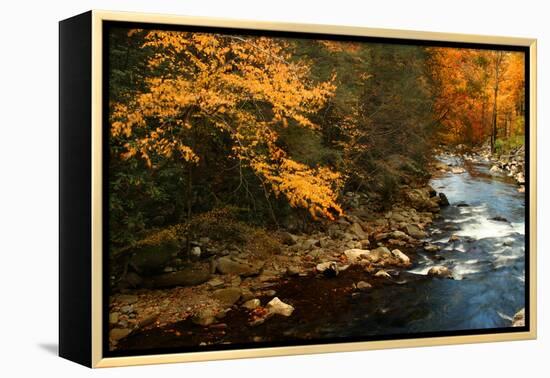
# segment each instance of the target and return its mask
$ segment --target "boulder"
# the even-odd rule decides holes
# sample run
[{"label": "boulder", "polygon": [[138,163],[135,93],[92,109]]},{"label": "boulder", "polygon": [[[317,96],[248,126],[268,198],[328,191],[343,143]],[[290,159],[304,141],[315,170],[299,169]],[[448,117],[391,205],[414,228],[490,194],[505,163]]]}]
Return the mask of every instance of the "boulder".
[{"label": "boulder", "polygon": [[327,262],[321,263],[316,265],[316,270],[321,273],[326,277],[334,277],[338,275],[339,273],[339,268],[336,262],[332,261],[331,262]]},{"label": "boulder", "polygon": [[281,232],[281,240],[283,244],[290,245],[295,245],[297,242],[298,238],[297,236],[292,234],[289,232]]},{"label": "boulder", "polygon": [[397,230],[392,232],[391,232],[389,236],[390,237],[394,239],[401,240],[406,240],[409,238],[407,234],[401,231]]},{"label": "boulder", "polygon": [[191,318],[192,322],[198,325],[205,326],[211,325],[217,321],[217,316],[216,318],[217,311],[213,309],[207,308],[201,310],[197,313]]},{"label": "boulder", "polygon": [[438,195],[440,199],[439,204],[441,207],[445,207],[450,205],[449,201],[446,195],[445,194],[440,192]]},{"label": "boulder", "polygon": [[392,255],[393,255],[399,259],[401,263],[402,263],[405,265],[410,265],[411,263],[410,259],[408,256],[398,249],[395,249],[391,251]]},{"label": "boulder", "polygon": [[249,310],[253,310],[259,307],[261,304],[260,300],[256,298],[252,299],[251,299],[243,303],[242,306],[243,307]]},{"label": "boulder", "polygon": [[293,313],[294,309],[294,307],[281,301],[278,297],[274,297],[271,301],[267,303],[266,307],[267,311],[271,314],[276,314],[288,317],[289,316]]},{"label": "boulder", "polygon": [[452,279],[453,277],[452,273],[447,267],[443,266],[435,266],[431,268],[430,268],[427,274],[428,276],[433,277],[444,278],[448,278]]},{"label": "boulder", "polygon": [[422,231],[419,227],[413,224],[409,224],[405,227],[407,234],[416,239],[422,239],[426,237],[427,236],[426,232]]},{"label": "boulder", "polygon": [[230,287],[216,290],[213,294],[213,298],[216,299],[222,303],[222,305],[229,307],[236,303],[240,299],[241,295],[241,289],[237,287]]},{"label": "boulder", "polygon": [[201,284],[209,280],[210,276],[210,270],[205,266],[200,266],[198,267],[188,267],[176,272],[163,274],[151,277],[150,279],[146,281],[146,286],[157,288],[163,288],[179,286],[193,286]]},{"label": "boulder", "polygon": [[288,266],[286,270],[286,274],[289,276],[296,276],[300,274],[301,273],[301,269],[299,267],[295,266]]},{"label": "boulder", "polygon": [[382,269],[380,269],[375,273],[375,277],[385,278],[387,279],[391,279],[391,275],[389,273]]},{"label": "boulder", "polygon": [[114,341],[118,341],[128,336],[132,331],[131,329],[125,328],[113,328],[109,333],[109,338]]},{"label": "boulder", "polygon": [[392,260],[393,256],[389,249],[385,247],[379,247],[373,250],[372,250],[368,253],[367,258],[370,262],[375,263],[380,263],[385,262],[388,260]]},{"label": "boulder", "polygon": [[512,322],[512,327],[521,327],[525,326],[525,308],[523,308],[514,315]]},{"label": "boulder", "polygon": [[359,249],[355,248],[353,249],[349,249],[343,252],[350,264],[355,264],[365,257],[367,257],[370,252],[369,250]]},{"label": "boulder", "polygon": [[225,256],[217,260],[216,268],[220,274],[230,274],[248,276],[257,275],[259,272],[259,267],[246,263],[233,260],[229,257]]},{"label": "boulder", "polygon": [[427,252],[434,252],[434,253],[439,251],[440,249],[440,247],[436,245],[432,244],[426,244],[428,245],[424,246],[424,250]]},{"label": "boulder", "polygon": [[367,233],[365,232],[359,223],[355,222],[349,228],[350,231],[354,234],[360,239],[367,239],[368,237]]},{"label": "boulder", "polygon": [[357,289],[362,291],[367,290],[373,287],[372,286],[372,285],[367,282],[363,281],[359,281],[356,285],[356,287]]}]

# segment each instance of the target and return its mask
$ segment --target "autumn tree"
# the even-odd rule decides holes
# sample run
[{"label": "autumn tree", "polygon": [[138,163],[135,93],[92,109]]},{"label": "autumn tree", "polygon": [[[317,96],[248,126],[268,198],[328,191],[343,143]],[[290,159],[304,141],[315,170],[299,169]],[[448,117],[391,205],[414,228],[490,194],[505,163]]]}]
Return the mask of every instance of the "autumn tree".
[{"label": "autumn tree", "polygon": [[[312,82],[308,76],[310,68],[306,61],[291,60],[288,44],[283,40],[261,37],[246,37],[217,34],[130,30],[129,36],[143,34],[140,48],[149,51],[145,67],[147,73],[143,85],[131,98],[111,103],[111,136],[123,146],[124,150],[120,155],[123,160],[140,159],[150,169],[156,170],[167,160],[176,161],[185,173],[185,189],[178,192],[187,198],[186,211],[191,216],[194,176],[200,172],[201,165],[216,159],[233,160],[237,165],[241,180],[239,187],[244,186],[244,170],[251,170],[260,183],[267,201],[271,195],[285,197],[291,206],[307,209],[313,217],[333,217],[342,211],[336,200],[342,177],[328,166],[310,166],[296,161],[279,145],[279,133],[290,125],[317,132],[318,126],[311,121],[311,116],[321,108],[332,95],[334,87],[330,80],[319,83]],[[227,151],[212,153],[208,150],[217,139]]]}]

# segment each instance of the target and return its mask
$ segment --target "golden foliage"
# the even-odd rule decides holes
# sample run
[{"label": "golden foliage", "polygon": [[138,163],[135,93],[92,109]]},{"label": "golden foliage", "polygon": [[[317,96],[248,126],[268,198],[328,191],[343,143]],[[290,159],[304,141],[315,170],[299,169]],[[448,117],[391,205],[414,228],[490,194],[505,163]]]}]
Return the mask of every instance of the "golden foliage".
[{"label": "golden foliage", "polygon": [[336,189],[340,184],[340,176],[329,169],[321,167],[313,169],[291,160],[281,148],[277,147],[278,137],[277,129],[287,127],[289,123],[313,130],[319,129],[309,117],[323,107],[334,91],[333,80],[314,84],[309,78],[309,67],[307,62],[292,60],[288,45],[283,39],[169,31],[150,31],[145,36],[144,49],[151,49],[153,53],[147,64],[152,73],[146,80],[146,89],[127,103],[111,103],[111,135],[124,141],[125,152],[121,156],[125,159],[139,157],[152,167],[152,157],[183,159],[185,163],[196,164],[201,158],[192,146],[201,142],[193,139],[193,129],[198,125],[211,127],[214,133],[229,135],[233,141],[232,156],[253,169],[277,194],[284,194],[293,207],[307,207],[314,217],[342,212],[336,202]]}]

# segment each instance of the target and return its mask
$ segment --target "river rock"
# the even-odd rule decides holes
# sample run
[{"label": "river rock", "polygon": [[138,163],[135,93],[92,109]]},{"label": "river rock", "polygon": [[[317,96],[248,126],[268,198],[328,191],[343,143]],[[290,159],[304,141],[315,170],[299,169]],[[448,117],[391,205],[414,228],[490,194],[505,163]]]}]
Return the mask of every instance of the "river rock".
[{"label": "river rock", "polygon": [[357,289],[362,291],[367,290],[373,287],[372,286],[370,283],[369,283],[365,281],[359,281],[356,285],[356,287]]},{"label": "river rock", "polygon": [[382,269],[380,269],[375,273],[375,277],[385,278],[387,279],[391,279],[391,275],[389,273]]},{"label": "river rock", "polygon": [[286,274],[289,276],[296,276],[300,274],[301,273],[301,269],[299,267],[295,266],[288,266],[286,270]]},{"label": "river rock", "polygon": [[204,326],[208,326],[216,322],[217,320],[217,316],[216,318],[217,311],[213,309],[209,308],[204,308],[206,309],[202,309],[191,318],[192,322],[198,325]]},{"label": "river rock", "polygon": [[225,256],[217,259],[216,269],[222,274],[230,274],[247,276],[258,275],[260,268],[247,263],[236,261],[229,257]]},{"label": "river rock", "polygon": [[125,328],[113,328],[109,333],[109,338],[114,341],[118,341],[128,336],[132,331],[131,329]]},{"label": "river rock", "polygon": [[146,285],[155,288],[163,288],[179,286],[195,286],[208,281],[210,277],[210,270],[205,266],[199,266],[195,267],[188,267],[176,272],[163,274],[151,277],[150,279],[146,281]]},{"label": "river rock", "polygon": [[294,307],[281,301],[278,297],[274,297],[271,301],[267,303],[266,308],[270,314],[277,314],[288,317],[289,316],[293,313],[294,309]]},{"label": "river rock", "polygon": [[461,174],[466,172],[466,170],[464,168],[460,167],[452,167],[451,170],[452,173],[455,174]]},{"label": "river rock", "polygon": [[437,245],[433,244],[426,244],[428,245],[424,246],[424,250],[427,252],[434,252],[434,253],[439,251],[440,249],[441,248]]},{"label": "river rock", "polygon": [[448,241],[449,243],[459,241],[460,239],[460,237],[458,235],[454,234],[452,235],[451,235]]},{"label": "river rock", "polygon": [[413,224],[409,224],[405,227],[407,234],[416,239],[422,239],[426,237],[427,236],[426,232],[422,231],[419,227]]},{"label": "river rock", "polygon": [[444,193],[441,192],[438,194],[440,199],[439,205],[442,207],[445,207],[450,205],[450,204],[447,197]]},{"label": "river rock", "polygon": [[243,303],[242,306],[243,307],[249,310],[253,310],[255,309],[261,305],[261,301],[259,299],[255,298],[253,299],[251,299]]},{"label": "river rock", "polygon": [[435,266],[431,268],[430,268],[427,274],[427,275],[431,277],[446,278],[453,278],[452,273],[447,267],[443,266]]},{"label": "river rock", "polygon": [[350,231],[354,234],[360,239],[364,239],[368,238],[368,237],[367,233],[366,233],[358,222],[354,222],[349,228]]},{"label": "river rock", "polygon": [[379,263],[384,262],[390,259],[392,259],[393,256],[391,252],[388,248],[384,247],[379,247],[373,250],[372,250],[368,253],[367,258],[370,262],[375,263]]},{"label": "river rock", "polygon": [[316,270],[324,275],[324,276],[329,277],[334,277],[338,275],[339,273],[339,268],[336,262],[332,261],[328,262],[326,262],[318,264],[317,263]]},{"label": "river rock", "polygon": [[401,231],[397,230],[392,232],[391,232],[389,236],[394,239],[401,240],[405,240],[409,239],[409,236],[405,233]]},{"label": "river rock", "polygon": [[509,221],[505,218],[501,216],[496,216],[489,219],[491,220],[501,222],[507,222]]},{"label": "river rock", "polygon": [[119,312],[113,312],[109,314],[109,323],[112,325],[117,324],[119,320]]},{"label": "river rock", "polygon": [[512,327],[521,327],[525,326],[525,308],[523,308],[514,315],[512,322]]},{"label": "river rock", "polygon": [[343,252],[350,264],[355,264],[365,257],[367,257],[370,252],[369,250],[366,250],[354,248],[355,249],[349,249]]},{"label": "river rock", "polygon": [[225,306],[231,306],[239,300],[241,296],[241,289],[237,287],[228,287],[230,288],[219,289],[213,292],[213,297],[219,301]]},{"label": "river rock", "polygon": [[138,299],[137,295],[133,295],[124,294],[116,296],[115,300],[123,304],[132,304],[138,301]]},{"label": "river rock", "polygon": [[281,232],[281,239],[282,243],[290,246],[297,244],[298,238],[297,236],[292,234],[289,232]]},{"label": "river rock", "polygon": [[392,255],[393,255],[399,259],[404,265],[409,265],[411,262],[409,257],[401,251],[399,249],[395,249],[391,251]]}]

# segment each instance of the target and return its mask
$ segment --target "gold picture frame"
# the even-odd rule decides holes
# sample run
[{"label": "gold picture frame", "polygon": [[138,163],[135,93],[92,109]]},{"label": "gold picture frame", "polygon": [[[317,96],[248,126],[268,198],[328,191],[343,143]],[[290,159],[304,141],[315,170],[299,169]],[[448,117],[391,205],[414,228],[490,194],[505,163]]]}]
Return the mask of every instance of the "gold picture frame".
[{"label": "gold picture frame", "polygon": [[[106,367],[259,357],[413,347],[535,339],[537,335],[536,260],[536,215],[537,211],[536,122],[537,111],[536,68],[536,39],[413,31],[344,26],[269,22],[137,13],[115,12],[95,10],[61,23],[61,73],[63,77],[64,53],[77,45],[65,35],[80,30],[85,31],[90,38],[89,46],[89,86],[83,90],[91,90],[89,102],[81,105],[89,111],[90,127],[87,131],[90,144],[89,194],[65,194],[72,197],[59,205],[63,208],[80,199],[79,195],[89,195],[89,222],[82,227],[89,227],[89,238],[73,241],[71,253],[80,253],[80,249],[87,251],[86,259],[77,261],[64,249],[68,244],[61,241],[60,316],[60,355],[92,367]],[[102,131],[104,94],[103,81],[104,59],[103,24],[112,21],[119,22],[245,29],[267,31],[308,33],[413,40],[515,46],[527,47],[529,56],[529,169],[528,180],[529,210],[528,259],[529,296],[527,300],[529,317],[528,330],[522,332],[468,335],[308,345],[162,354],[121,357],[104,357],[103,348],[104,302],[103,273],[103,189],[104,145]],[[89,303],[90,315],[80,324],[70,324],[70,318],[75,316],[67,302],[74,306],[74,289],[89,289],[82,300]],[[83,101],[79,98],[71,99],[62,93],[60,103],[62,135],[64,119],[69,120],[71,116],[63,117],[72,101]],[[90,279],[89,286],[80,287],[69,272],[87,272],[82,279]],[[84,352],[73,352],[78,339],[87,344]],[[65,176],[61,173],[62,188],[64,177],[70,177],[71,171],[69,167]],[[64,239],[69,228],[62,228],[60,238]],[[69,52],[66,59],[71,59],[73,53]],[[77,17],[85,19],[83,26]],[[74,25],[64,30],[63,25]],[[66,89],[61,82],[61,92]],[[61,217],[65,214],[62,208]]]}]

